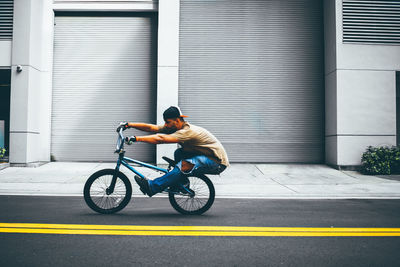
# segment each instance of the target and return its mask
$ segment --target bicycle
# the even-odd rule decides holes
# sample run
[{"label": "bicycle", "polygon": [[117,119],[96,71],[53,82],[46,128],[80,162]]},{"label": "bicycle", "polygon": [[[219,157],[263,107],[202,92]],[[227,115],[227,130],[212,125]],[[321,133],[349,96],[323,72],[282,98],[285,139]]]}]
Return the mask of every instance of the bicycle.
[{"label": "bicycle", "polygon": [[[119,154],[115,169],[103,169],[96,172],[89,177],[84,186],[84,197],[85,201],[90,208],[98,213],[107,214],[118,212],[127,206],[132,196],[132,186],[128,177],[120,171],[121,164],[140,177],[144,178],[146,177],[128,163],[133,163],[163,173],[169,172],[177,163],[173,160],[166,157],[162,157],[169,164],[167,169],[162,168],[130,158],[125,157],[123,129],[119,129],[115,153]],[[197,215],[202,214],[208,210],[213,204],[215,197],[215,191],[212,181],[205,175],[187,175],[182,183],[176,184],[165,189],[162,193],[167,193],[170,203],[175,210],[182,214],[189,215]]]}]

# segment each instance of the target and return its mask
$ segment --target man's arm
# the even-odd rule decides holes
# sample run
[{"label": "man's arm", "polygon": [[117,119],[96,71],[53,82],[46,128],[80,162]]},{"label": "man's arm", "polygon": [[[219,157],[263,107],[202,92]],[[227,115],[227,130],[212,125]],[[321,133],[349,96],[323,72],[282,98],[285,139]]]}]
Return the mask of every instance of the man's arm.
[{"label": "man's arm", "polygon": [[179,141],[177,138],[170,135],[158,134],[153,134],[155,135],[141,136],[136,136],[136,141],[141,142],[149,143],[154,144],[174,143],[178,143]]},{"label": "man's arm", "polygon": [[159,131],[159,127],[156,125],[144,123],[133,123],[129,122],[128,125],[128,127],[137,129],[143,131],[154,133],[157,133]]}]

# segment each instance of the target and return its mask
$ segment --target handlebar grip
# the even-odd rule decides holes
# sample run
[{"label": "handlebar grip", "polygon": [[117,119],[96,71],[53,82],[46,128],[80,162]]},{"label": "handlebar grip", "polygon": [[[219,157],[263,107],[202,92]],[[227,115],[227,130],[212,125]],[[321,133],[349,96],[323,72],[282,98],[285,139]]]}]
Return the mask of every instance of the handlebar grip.
[{"label": "handlebar grip", "polygon": [[129,145],[130,145],[137,141],[136,138],[136,136],[133,136],[129,137],[125,137],[124,141]]}]

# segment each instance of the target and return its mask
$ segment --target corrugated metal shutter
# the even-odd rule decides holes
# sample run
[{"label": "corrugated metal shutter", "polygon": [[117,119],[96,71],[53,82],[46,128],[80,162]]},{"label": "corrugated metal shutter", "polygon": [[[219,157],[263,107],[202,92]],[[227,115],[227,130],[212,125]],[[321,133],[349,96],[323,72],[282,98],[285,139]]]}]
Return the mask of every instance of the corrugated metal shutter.
[{"label": "corrugated metal shutter", "polygon": [[12,40],[13,28],[13,10],[14,2],[13,0],[7,1],[9,0],[4,0],[0,1],[0,40]]},{"label": "corrugated metal shutter", "polygon": [[323,35],[322,0],[275,0],[263,1],[249,0],[245,1],[235,0],[217,1],[181,0],[179,102],[183,112],[189,116],[192,123],[206,128],[215,134],[224,145],[232,162],[322,162],[324,158],[324,124]]},{"label": "corrugated metal shutter", "polygon": [[55,4],[62,3],[80,3],[78,4],[87,3],[91,3],[95,4],[104,3],[108,3],[115,4],[115,2],[120,3],[132,3],[139,2],[143,3],[152,2],[158,2],[158,0],[53,0]]},{"label": "corrugated metal shutter", "polygon": [[[52,136],[51,153],[56,160],[81,161],[108,161],[117,159],[114,153],[117,135],[115,129],[120,121],[136,121],[152,123],[156,123],[156,55],[155,28],[150,17],[144,16],[140,17],[126,16],[119,17],[95,16],[56,16],[54,55],[52,126]],[[151,162],[155,162],[155,146],[147,144],[138,144],[127,148],[127,155],[132,157]],[[135,134],[130,129],[126,134]]]},{"label": "corrugated metal shutter", "polygon": [[343,0],[343,43],[366,43],[389,44],[400,44],[400,1],[398,0],[379,1],[373,0]]}]

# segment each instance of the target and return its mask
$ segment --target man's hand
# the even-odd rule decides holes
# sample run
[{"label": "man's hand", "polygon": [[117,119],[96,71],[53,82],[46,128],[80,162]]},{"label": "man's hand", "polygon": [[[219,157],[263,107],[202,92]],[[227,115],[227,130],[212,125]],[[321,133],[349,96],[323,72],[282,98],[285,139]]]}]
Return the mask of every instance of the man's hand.
[{"label": "man's hand", "polygon": [[129,128],[128,122],[121,122],[117,128],[116,131],[119,132],[121,128],[123,131]]},{"label": "man's hand", "polygon": [[132,137],[125,137],[125,143],[129,145],[130,145],[137,141],[136,137],[134,136],[130,136]]}]

